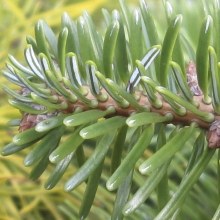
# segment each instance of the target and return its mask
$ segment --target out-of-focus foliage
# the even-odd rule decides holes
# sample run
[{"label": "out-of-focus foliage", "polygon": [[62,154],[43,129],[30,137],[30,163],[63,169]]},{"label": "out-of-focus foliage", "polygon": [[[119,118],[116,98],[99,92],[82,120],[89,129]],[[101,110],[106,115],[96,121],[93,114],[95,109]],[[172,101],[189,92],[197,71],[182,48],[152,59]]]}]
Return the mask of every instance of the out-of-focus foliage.
[{"label": "out-of-focus foliage", "polygon": [[54,28],[54,29],[59,28],[60,22],[60,15],[65,11],[70,14],[71,18],[76,18],[85,10],[92,14],[106,2],[105,0],[96,0],[92,1],[88,0],[80,1],[70,1],[66,0],[54,2],[55,1],[43,1],[39,0],[35,1],[33,0],[25,2],[24,1],[12,0],[7,1],[1,0],[0,17],[1,22],[0,27],[0,63],[1,70],[4,66],[4,62],[7,57],[9,51],[13,54],[22,59],[23,57],[23,48],[25,44],[25,38],[24,33],[34,36],[33,28],[38,19],[42,19],[46,20],[48,24]]}]

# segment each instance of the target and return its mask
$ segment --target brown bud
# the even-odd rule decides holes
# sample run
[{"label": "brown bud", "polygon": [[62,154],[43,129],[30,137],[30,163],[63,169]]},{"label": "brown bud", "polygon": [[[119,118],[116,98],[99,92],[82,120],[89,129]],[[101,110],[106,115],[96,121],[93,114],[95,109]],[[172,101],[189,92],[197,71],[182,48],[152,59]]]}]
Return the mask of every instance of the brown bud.
[{"label": "brown bud", "polygon": [[51,113],[41,114],[35,115],[26,113],[24,114],[22,119],[20,123],[19,132],[22,132],[36,126],[37,124],[46,119],[56,116],[59,113],[57,112],[53,113]]},{"label": "brown bud", "polygon": [[210,127],[207,133],[206,140],[207,138],[208,146],[211,148],[219,148],[220,146],[220,119],[216,120],[215,120]]},{"label": "brown bud", "polygon": [[203,95],[203,93],[198,84],[197,74],[196,67],[195,63],[192,61],[190,61],[187,66],[186,68],[187,78],[187,82],[189,87],[191,91],[194,96],[198,96]]},{"label": "brown bud", "polygon": [[35,126],[36,126],[36,124],[46,119],[47,119],[47,115],[37,115],[29,114],[25,113],[21,121],[19,129],[19,132],[22,132],[31,128]]}]

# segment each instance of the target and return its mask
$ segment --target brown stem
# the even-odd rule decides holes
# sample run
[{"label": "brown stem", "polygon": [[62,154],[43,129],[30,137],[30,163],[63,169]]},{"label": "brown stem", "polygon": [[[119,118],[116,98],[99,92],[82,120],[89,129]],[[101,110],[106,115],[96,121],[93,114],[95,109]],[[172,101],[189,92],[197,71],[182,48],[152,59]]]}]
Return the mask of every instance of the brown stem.
[{"label": "brown stem", "polygon": [[[141,106],[146,106],[146,105],[150,107],[151,112],[155,112],[164,115],[169,112],[173,114],[174,118],[170,123],[175,124],[181,124],[185,126],[190,125],[191,122],[197,122],[199,127],[206,129],[210,129],[211,123],[206,122],[201,119],[200,117],[193,113],[187,110],[186,115],[182,116],[179,115],[175,113],[170,105],[159,95],[157,95],[160,100],[161,100],[163,104],[162,108],[158,109],[152,106],[147,97],[142,94],[143,93],[139,91],[135,92],[140,96],[140,98],[138,102]],[[123,108],[117,105],[117,103],[108,95],[104,89],[102,89],[101,93],[106,93],[108,96],[108,100],[104,102],[99,102],[97,109],[104,110],[106,110],[108,106],[114,106],[116,111],[117,112],[113,115],[119,115],[127,117],[132,113],[138,111],[131,105],[127,108]],[[70,113],[74,112],[74,109],[79,106],[85,111],[90,109],[92,109],[87,106],[80,100],[74,103],[72,103],[68,101],[64,98],[60,96],[59,101],[59,102],[66,101],[68,104],[68,109],[61,111],[64,113]],[[215,115],[215,120],[219,119],[220,117],[214,114],[214,112],[213,108],[211,104],[208,105],[203,103],[202,98],[203,100],[203,96],[194,96],[194,100],[199,103],[199,107],[198,109],[204,112],[211,113]],[[95,99],[93,95],[90,92],[86,97],[91,100],[91,99]]]}]

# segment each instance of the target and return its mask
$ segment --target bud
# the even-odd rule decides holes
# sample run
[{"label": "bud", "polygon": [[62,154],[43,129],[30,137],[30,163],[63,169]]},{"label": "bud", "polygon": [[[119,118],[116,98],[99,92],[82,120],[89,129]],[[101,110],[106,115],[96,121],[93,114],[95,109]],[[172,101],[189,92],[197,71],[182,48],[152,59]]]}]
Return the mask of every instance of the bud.
[{"label": "bud", "polygon": [[220,119],[216,120],[215,120],[212,124],[207,133],[206,140],[207,138],[208,146],[211,148],[219,148],[220,146]]},{"label": "bud", "polygon": [[194,96],[198,96],[203,95],[203,93],[198,84],[197,74],[196,67],[195,63],[192,61],[190,61],[187,66],[186,68],[187,78],[187,83],[191,91]]},{"label": "bud", "polygon": [[36,115],[25,113],[23,116],[23,117],[20,124],[19,131],[20,132],[22,132],[36,126],[38,123],[46,119],[47,119],[47,115],[43,115],[43,114]]}]

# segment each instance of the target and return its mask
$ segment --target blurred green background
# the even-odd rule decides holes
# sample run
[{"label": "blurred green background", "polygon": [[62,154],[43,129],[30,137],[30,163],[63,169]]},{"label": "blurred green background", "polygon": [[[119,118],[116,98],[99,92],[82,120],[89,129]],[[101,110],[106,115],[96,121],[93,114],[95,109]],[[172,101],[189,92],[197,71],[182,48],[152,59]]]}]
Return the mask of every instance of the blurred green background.
[{"label": "blurred green background", "polygon": [[[52,164],[40,179],[33,182],[28,179],[30,169],[23,166],[23,159],[26,154],[25,150],[20,153],[6,157],[0,156],[0,196],[1,200],[0,211],[0,220],[59,219],[77,219],[77,214],[84,189],[83,185],[79,187],[71,193],[64,192],[62,188],[63,184],[74,171],[74,165],[71,165],[59,184],[52,190],[48,191],[44,189],[44,182],[53,168]],[[26,45],[26,36],[30,35],[34,37],[34,26],[38,19],[44,19],[52,28],[57,34],[61,27],[60,22],[62,13],[66,11],[75,21],[80,16],[83,10],[89,11],[99,31],[103,33],[104,21],[101,9],[105,8],[110,11],[121,8],[117,0],[46,0],[30,0],[26,1],[20,0],[0,0],[0,70],[5,69],[5,64],[8,54],[12,54],[18,61],[25,64],[25,60],[23,55],[23,51]],[[187,200],[189,205],[183,208],[187,212],[196,219],[208,219],[209,213],[213,214],[217,206],[217,186],[216,177],[215,170],[217,159],[207,167],[208,172],[201,177],[201,182],[196,186],[196,190],[192,193],[192,197]],[[171,2],[178,14],[180,11],[184,16],[182,32],[189,40],[195,50],[197,42],[200,26],[196,24],[201,22],[203,15],[201,8],[195,7],[198,0],[193,1],[173,0]],[[0,88],[0,148],[5,145],[11,142],[12,135],[17,132],[17,128],[9,128],[6,123],[11,119],[20,117],[19,111],[11,107],[7,101],[8,96]],[[109,213],[111,213],[114,200],[114,193],[107,192],[103,183],[99,188],[94,205],[87,219],[110,219]],[[155,19],[156,25],[162,40],[167,26],[163,7],[162,0],[147,0],[151,13]],[[179,183],[183,174],[183,170],[187,162],[186,158],[188,154],[186,149],[184,154],[177,153],[177,158],[173,163],[171,173],[172,180],[170,189],[175,190]],[[153,219],[149,217],[155,212],[155,195],[153,195],[149,201],[150,207],[143,206],[140,210],[139,216],[143,219]],[[134,176],[136,186],[141,185],[145,179],[136,173]],[[131,9],[138,6],[138,0],[125,0]],[[0,76],[0,84],[9,84],[11,88],[16,88]],[[200,205],[193,210],[189,207],[200,199]],[[88,145],[86,149],[86,154],[90,154],[91,150]],[[147,150],[145,157],[149,156],[152,152]],[[104,171],[103,176],[103,181],[108,178]],[[137,219],[133,216],[125,219]],[[207,197],[211,200],[205,201]],[[108,166],[109,161],[105,160]],[[197,195],[201,196],[197,199]]]}]

